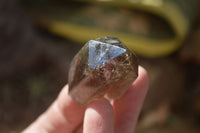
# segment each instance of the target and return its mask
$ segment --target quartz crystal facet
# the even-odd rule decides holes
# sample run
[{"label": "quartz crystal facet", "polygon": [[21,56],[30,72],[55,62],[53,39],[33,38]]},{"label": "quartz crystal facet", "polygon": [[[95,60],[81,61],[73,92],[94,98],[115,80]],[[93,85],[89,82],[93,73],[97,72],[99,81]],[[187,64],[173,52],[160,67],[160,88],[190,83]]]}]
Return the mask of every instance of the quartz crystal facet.
[{"label": "quartz crystal facet", "polygon": [[81,105],[85,105],[94,100],[102,97],[105,95],[111,99],[119,99],[126,91],[137,77],[138,73],[138,63],[137,58],[134,53],[125,46],[119,39],[111,37],[103,37],[105,38],[100,38],[93,40],[91,40],[85,44],[82,48],[76,55],[72,61],[69,72],[69,94],[72,98],[74,100]]}]

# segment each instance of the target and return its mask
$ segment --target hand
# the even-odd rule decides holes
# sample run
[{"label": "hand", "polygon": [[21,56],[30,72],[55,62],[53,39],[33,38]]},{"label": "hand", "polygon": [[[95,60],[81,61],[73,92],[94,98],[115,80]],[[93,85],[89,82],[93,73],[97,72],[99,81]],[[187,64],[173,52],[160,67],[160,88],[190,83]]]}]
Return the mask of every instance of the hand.
[{"label": "hand", "polygon": [[115,100],[114,102],[110,102],[104,98],[95,101],[86,106],[81,106],[74,102],[68,94],[68,87],[67,85],[63,88],[58,97],[49,108],[46,112],[45,112],[34,122],[26,129],[22,133],[133,133],[142,105],[144,99],[148,88],[148,79],[147,72],[141,67],[139,67],[139,75],[135,82],[133,83],[129,89],[119,100]]}]

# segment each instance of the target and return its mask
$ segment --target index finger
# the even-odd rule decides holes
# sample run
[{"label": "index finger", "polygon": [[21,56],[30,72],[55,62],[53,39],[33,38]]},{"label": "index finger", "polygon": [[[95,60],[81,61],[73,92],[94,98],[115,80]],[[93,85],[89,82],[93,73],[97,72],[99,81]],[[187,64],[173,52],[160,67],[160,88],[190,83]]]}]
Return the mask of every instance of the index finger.
[{"label": "index finger", "polygon": [[149,86],[148,76],[146,70],[140,66],[139,67],[139,75],[138,77],[125,94],[118,100],[114,101],[113,106],[115,114],[115,129],[116,133],[132,133],[135,127],[140,111],[146,94]]}]

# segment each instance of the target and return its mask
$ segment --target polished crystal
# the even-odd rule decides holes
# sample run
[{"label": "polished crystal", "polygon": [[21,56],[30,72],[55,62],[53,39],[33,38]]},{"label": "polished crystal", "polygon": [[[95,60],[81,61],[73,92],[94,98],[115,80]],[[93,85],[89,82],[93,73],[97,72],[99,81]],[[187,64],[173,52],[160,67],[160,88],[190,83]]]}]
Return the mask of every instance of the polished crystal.
[{"label": "polished crystal", "polygon": [[69,72],[69,93],[72,98],[77,102],[82,105],[87,104],[93,100],[103,97],[105,95],[112,99],[119,99],[126,91],[132,83],[137,77],[138,73],[138,64],[137,59],[134,53],[125,46],[121,41],[116,38],[110,37],[103,37],[105,38],[100,38],[87,42],[83,47],[77,54],[72,61]]}]

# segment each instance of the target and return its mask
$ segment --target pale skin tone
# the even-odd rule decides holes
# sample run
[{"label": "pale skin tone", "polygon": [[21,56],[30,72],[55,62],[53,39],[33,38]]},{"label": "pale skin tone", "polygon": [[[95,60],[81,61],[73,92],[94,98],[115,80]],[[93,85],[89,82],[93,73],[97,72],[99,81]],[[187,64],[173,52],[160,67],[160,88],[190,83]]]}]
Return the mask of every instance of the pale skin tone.
[{"label": "pale skin tone", "polygon": [[147,73],[145,69],[139,66],[139,75],[137,79],[133,83],[127,92],[118,100],[112,101],[112,102],[104,98],[94,101],[86,106],[81,106],[74,102],[68,94],[68,85],[65,86],[61,91],[59,95],[46,112],[44,112],[41,116],[21,133],[133,133],[144,99],[148,89],[149,83]]}]

